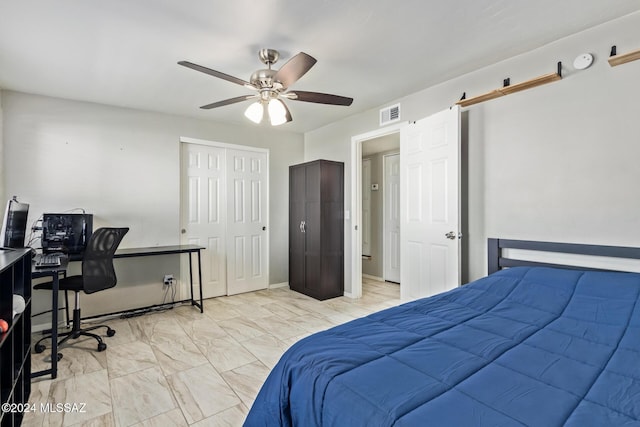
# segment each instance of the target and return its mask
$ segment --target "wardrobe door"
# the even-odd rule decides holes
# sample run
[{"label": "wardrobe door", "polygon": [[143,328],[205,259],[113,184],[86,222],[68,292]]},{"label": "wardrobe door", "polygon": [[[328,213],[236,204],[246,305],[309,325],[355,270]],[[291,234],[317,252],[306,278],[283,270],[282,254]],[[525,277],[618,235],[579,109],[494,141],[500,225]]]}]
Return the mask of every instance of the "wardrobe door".
[{"label": "wardrobe door", "polygon": [[291,289],[302,292],[305,286],[305,235],[304,230],[305,210],[305,196],[306,168],[302,165],[290,167],[289,189],[289,284]]},{"label": "wardrobe door", "polygon": [[323,285],[322,299],[331,298],[343,295],[344,291],[343,241],[344,227],[343,208],[344,204],[343,187],[343,163],[328,162],[323,164],[322,185],[322,269],[321,273]]},{"label": "wardrobe door", "polygon": [[319,298],[322,293],[322,279],[321,275],[322,267],[322,233],[324,233],[322,226],[321,207],[322,209],[321,197],[322,171],[320,162],[307,163],[306,172],[306,177],[305,224],[305,288],[307,294]]}]

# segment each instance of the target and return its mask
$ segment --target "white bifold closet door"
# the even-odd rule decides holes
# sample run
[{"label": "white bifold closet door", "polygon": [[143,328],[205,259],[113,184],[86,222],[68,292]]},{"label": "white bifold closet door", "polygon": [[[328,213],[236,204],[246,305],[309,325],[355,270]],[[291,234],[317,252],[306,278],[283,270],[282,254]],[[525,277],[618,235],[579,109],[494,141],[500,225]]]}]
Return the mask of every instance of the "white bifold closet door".
[{"label": "white bifold closet door", "polygon": [[182,143],[182,243],[197,244],[206,248],[202,253],[202,282],[203,296],[207,298],[264,289],[268,286],[268,207],[268,168],[266,152],[205,145],[193,143]]}]

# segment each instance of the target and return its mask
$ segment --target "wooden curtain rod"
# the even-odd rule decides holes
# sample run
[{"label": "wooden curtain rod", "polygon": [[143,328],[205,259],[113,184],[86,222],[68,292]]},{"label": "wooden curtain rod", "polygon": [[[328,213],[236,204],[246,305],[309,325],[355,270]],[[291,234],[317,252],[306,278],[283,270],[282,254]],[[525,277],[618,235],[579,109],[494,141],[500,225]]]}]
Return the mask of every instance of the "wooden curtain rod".
[{"label": "wooden curtain rod", "polygon": [[466,92],[463,96],[456,104],[465,107],[506,95],[528,89],[562,79],[562,63],[558,62],[556,72],[543,75],[511,86],[509,78],[505,79],[503,87],[478,96],[466,99]]},{"label": "wooden curtain rod", "polygon": [[610,66],[616,66],[633,61],[640,59],[640,49],[626,53],[627,54],[618,55],[616,49],[615,44],[611,49],[611,53],[608,59]]}]

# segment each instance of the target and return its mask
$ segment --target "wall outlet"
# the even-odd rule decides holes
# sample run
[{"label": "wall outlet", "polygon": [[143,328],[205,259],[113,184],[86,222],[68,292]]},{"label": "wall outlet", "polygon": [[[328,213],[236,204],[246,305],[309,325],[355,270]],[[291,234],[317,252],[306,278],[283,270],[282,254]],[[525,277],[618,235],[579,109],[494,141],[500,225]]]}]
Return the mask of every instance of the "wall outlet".
[{"label": "wall outlet", "polygon": [[168,275],[164,275],[163,282],[164,285],[168,286],[172,284],[174,279],[174,276],[171,274],[166,274]]}]

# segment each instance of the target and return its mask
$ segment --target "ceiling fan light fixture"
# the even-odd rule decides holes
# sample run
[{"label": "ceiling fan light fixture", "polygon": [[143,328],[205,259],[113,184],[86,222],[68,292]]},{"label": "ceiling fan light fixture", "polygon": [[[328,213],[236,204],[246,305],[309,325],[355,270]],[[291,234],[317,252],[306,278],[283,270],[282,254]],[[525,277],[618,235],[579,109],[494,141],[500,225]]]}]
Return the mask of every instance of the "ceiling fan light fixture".
[{"label": "ceiling fan light fixture", "polygon": [[258,99],[245,110],[244,115],[254,123],[259,124],[264,120],[266,114],[272,126],[276,126],[293,121],[287,105],[280,98],[319,104],[349,106],[353,102],[352,98],[323,93],[302,91],[284,92],[311,69],[317,61],[311,56],[303,52],[294,55],[278,70],[272,69],[272,65],[279,60],[279,52],[274,49],[262,49],[259,53],[259,58],[268,67],[254,72],[248,81],[187,61],[179,61],[177,64],[241,86],[247,89],[254,91],[253,95],[239,96],[208,104],[200,107],[207,110],[233,104],[244,101]]},{"label": "ceiling fan light fixture", "polygon": [[257,124],[261,123],[264,113],[264,109],[262,103],[258,101],[249,105],[249,106],[245,111],[244,115],[250,120]]},{"label": "ceiling fan light fixture", "polygon": [[270,120],[272,126],[275,126],[283,124],[287,122],[287,114],[286,109],[282,101],[278,99],[271,99],[268,104],[268,112]]}]

